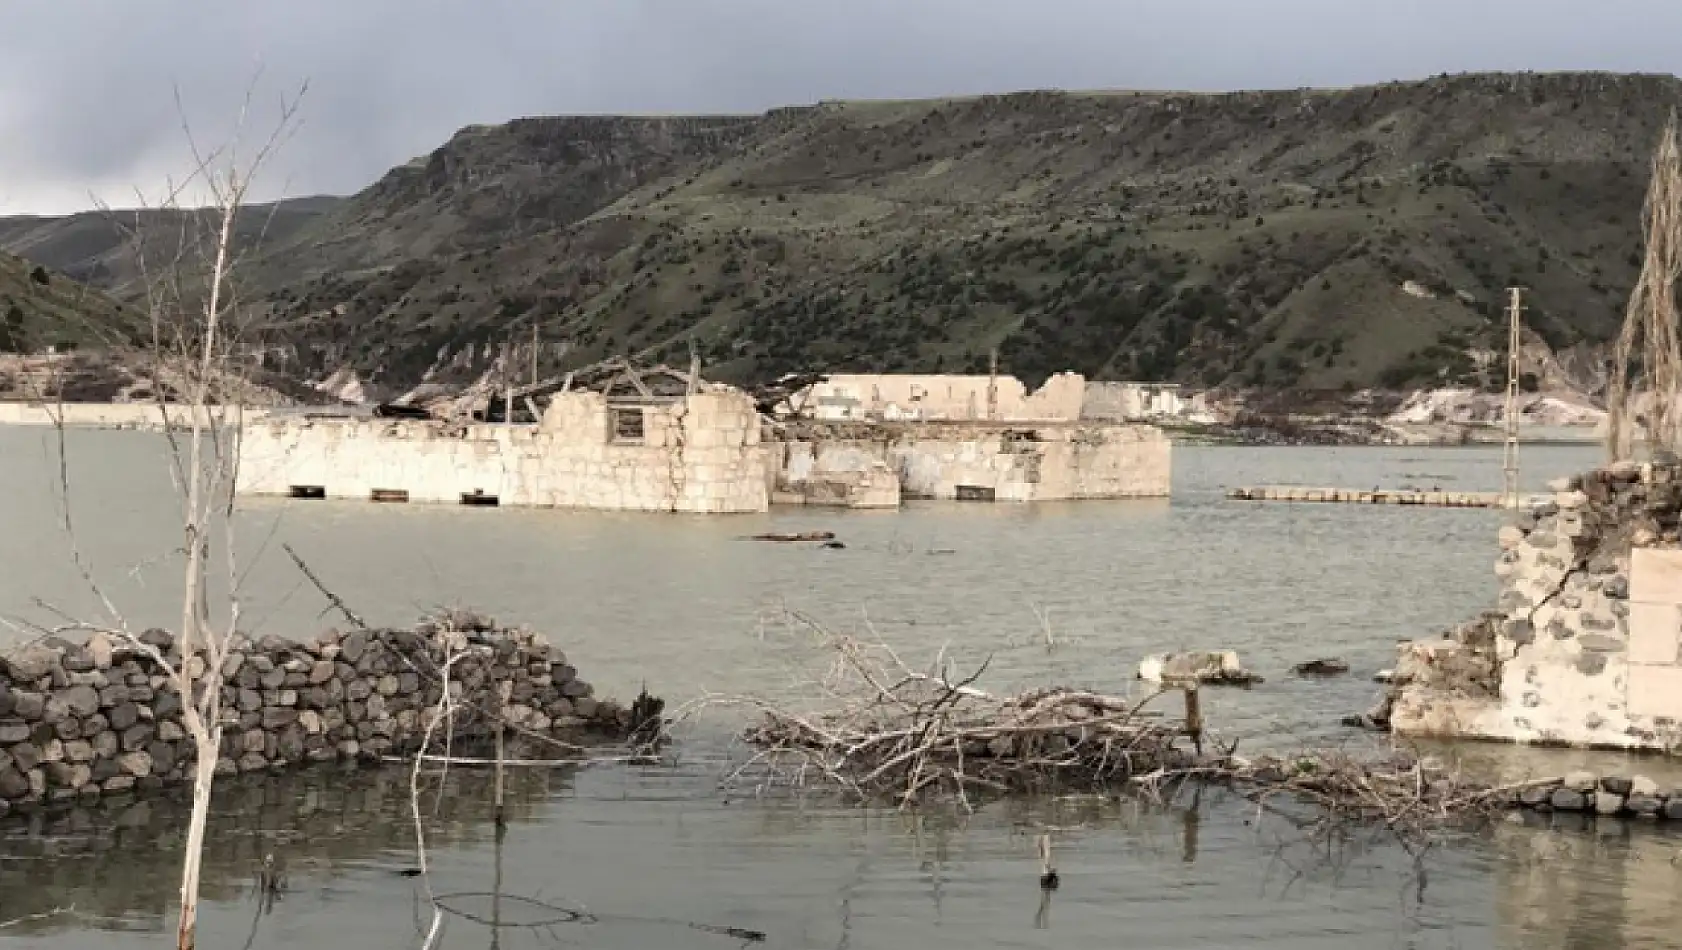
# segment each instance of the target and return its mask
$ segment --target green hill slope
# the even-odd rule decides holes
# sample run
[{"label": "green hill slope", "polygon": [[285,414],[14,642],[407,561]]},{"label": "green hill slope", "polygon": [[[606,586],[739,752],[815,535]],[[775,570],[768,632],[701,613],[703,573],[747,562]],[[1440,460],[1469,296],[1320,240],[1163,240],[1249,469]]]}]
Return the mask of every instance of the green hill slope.
[{"label": "green hill slope", "polygon": [[[760,379],[796,369],[957,371],[982,369],[996,348],[1002,368],[1032,380],[1064,368],[1094,376],[1302,388],[1479,381],[1479,353],[1501,343],[1499,310],[1506,285],[1531,287],[1529,323],[1554,349],[1591,351],[1614,331],[1639,258],[1639,215],[1649,151],[1682,86],[1674,77],[1566,74],[1461,76],[1353,89],[1196,94],[1035,92],[948,100],[823,104],[754,116],[541,118],[466,130],[352,198],[320,206],[270,243],[248,274],[270,312],[270,333],[299,366],[316,373],[349,364],[369,379],[397,382],[478,372],[505,341],[541,340],[542,370],[551,372],[624,352],[680,360],[694,347],[721,378]],[[30,253],[23,234],[0,221],[0,246]]]}]

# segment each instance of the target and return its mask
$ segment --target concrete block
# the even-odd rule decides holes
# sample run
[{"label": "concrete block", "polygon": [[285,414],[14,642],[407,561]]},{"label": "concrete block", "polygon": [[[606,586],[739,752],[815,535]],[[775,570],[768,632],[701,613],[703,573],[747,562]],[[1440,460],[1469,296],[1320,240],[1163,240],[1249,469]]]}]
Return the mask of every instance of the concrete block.
[{"label": "concrete block", "polygon": [[1631,716],[1682,718],[1682,666],[1632,665],[1628,670],[1627,693],[1627,710]]},{"label": "concrete block", "polygon": [[1630,662],[1640,664],[1677,664],[1682,655],[1682,608],[1674,604],[1661,604],[1632,601],[1629,605],[1630,612],[1628,617]]},{"label": "concrete block", "polygon": [[1630,589],[1630,600],[1652,603],[1682,604],[1682,549],[1636,548],[1632,553]]}]

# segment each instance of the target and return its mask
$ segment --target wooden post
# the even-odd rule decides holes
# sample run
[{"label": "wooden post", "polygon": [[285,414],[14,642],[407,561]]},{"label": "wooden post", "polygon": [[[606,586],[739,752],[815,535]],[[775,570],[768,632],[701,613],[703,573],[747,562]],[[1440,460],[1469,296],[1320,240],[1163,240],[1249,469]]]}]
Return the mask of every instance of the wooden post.
[{"label": "wooden post", "polygon": [[499,819],[494,830],[494,870],[492,919],[491,928],[492,932],[490,950],[499,950],[502,925],[500,913],[502,883],[503,879],[503,847],[506,830],[505,826]]},{"label": "wooden post", "polygon": [[1185,733],[1192,738],[1196,752],[1200,757],[1203,753],[1203,721],[1200,705],[1200,695],[1196,683],[1184,688],[1185,710]]},{"label": "wooden post", "polygon": [[503,389],[503,398],[505,410],[504,423],[511,425],[513,421],[513,385],[514,372],[512,368],[512,360],[514,353],[514,348],[510,340],[505,340],[502,348],[500,378]]},{"label": "wooden post", "polygon": [[1509,288],[1509,339],[1505,411],[1504,476],[1503,506],[1512,510],[1519,508],[1517,399],[1519,368],[1520,327],[1522,308],[1521,288]]},{"label": "wooden post", "polygon": [[530,383],[535,386],[538,381],[539,337],[539,327],[534,323],[532,330],[532,341],[530,355]]},{"label": "wooden post", "polygon": [[997,384],[998,362],[998,350],[996,346],[990,351],[987,417],[990,422],[997,418]]},{"label": "wooden post", "polygon": [[499,831],[505,827],[504,797],[505,719],[511,693],[512,681],[504,681],[501,685],[499,696],[500,699],[494,731],[496,761],[495,765],[494,806],[494,818],[495,826]]}]

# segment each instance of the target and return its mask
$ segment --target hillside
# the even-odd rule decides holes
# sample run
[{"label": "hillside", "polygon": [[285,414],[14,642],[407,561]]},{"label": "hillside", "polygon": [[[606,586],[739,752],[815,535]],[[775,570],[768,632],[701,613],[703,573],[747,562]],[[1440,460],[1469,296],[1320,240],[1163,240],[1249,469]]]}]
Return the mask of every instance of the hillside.
[{"label": "hillside", "polygon": [[97,345],[119,345],[133,340],[140,316],[106,294],[12,254],[0,253],[0,354]]},{"label": "hillside", "polygon": [[[135,249],[134,235],[140,235],[152,270],[178,256],[188,237],[214,227],[214,216],[210,212],[166,209],[95,211],[60,217],[19,216],[0,219],[0,249],[121,296],[138,297],[143,294],[143,261]],[[282,245],[342,203],[342,198],[314,197],[248,206],[236,220],[235,245],[240,251]]]},{"label": "hillside", "polygon": [[[1507,284],[1531,287],[1528,325],[1564,365],[1593,374],[1639,264],[1639,217],[1649,151],[1682,86],[1674,77],[1565,74],[1460,76],[1353,89],[1196,94],[1035,92],[948,100],[823,104],[753,116],[665,118],[541,118],[470,129],[343,202],[322,202],[275,231],[246,276],[270,309],[270,342],[288,348],[294,364],[318,375],[348,364],[366,379],[396,383],[477,373],[504,342],[539,338],[544,373],[623,353],[682,360],[693,346],[718,378],[761,379],[797,369],[980,371],[996,347],[1001,369],[1035,380],[1062,368],[1102,377],[1283,388],[1485,382],[1478,357],[1503,344],[1499,311]],[[0,248],[40,256],[49,219],[26,227],[0,220]],[[95,256],[102,266],[58,256],[57,265],[119,290],[132,265]]]}]

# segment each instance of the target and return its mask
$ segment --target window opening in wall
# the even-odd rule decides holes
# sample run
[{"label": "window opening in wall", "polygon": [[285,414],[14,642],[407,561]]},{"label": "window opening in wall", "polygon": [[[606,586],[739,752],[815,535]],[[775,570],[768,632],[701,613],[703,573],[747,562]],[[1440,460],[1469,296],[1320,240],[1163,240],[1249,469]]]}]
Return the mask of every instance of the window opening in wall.
[{"label": "window opening in wall", "polygon": [[460,499],[462,505],[473,506],[499,506],[499,496],[485,493],[482,489],[476,489],[471,492],[461,494]]},{"label": "window opening in wall", "polygon": [[612,440],[616,442],[642,442],[645,437],[645,411],[639,407],[618,407],[611,409]]},{"label": "window opening in wall", "polygon": [[317,485],[292,485],[289,492],[290,497],[301,499],[325,499],[325,487]]},{"label": "window opening in wall", "polygon": [[375,502],[384,502],[405,503],[409,501],[409,494],[407,490],[397,489],[372,489],[371,494],[371,500]]},{"label": "window opening in wall", "polygon": [[980,501],[991,502],[996,500],[996,489],[990,486],[959,485],[955,487],[955,500],[962,501]]}]

